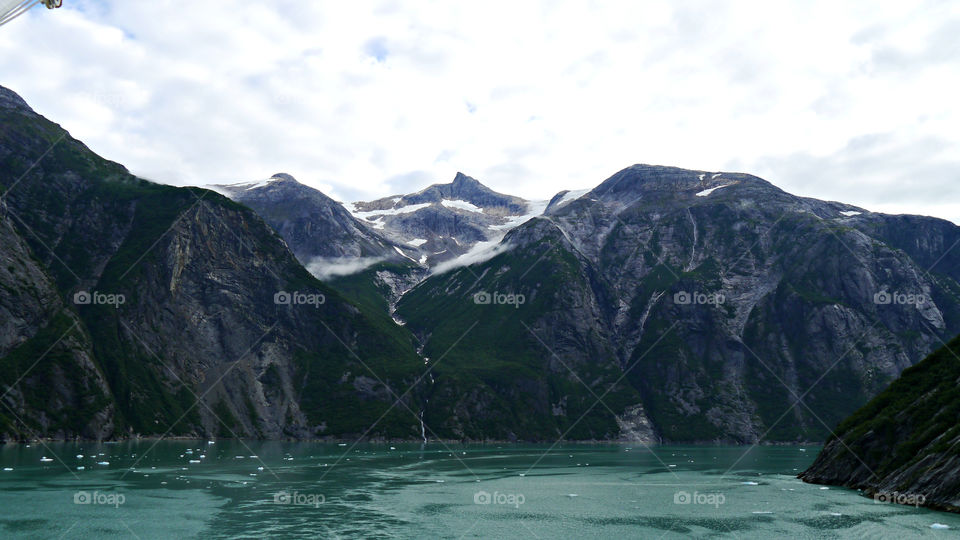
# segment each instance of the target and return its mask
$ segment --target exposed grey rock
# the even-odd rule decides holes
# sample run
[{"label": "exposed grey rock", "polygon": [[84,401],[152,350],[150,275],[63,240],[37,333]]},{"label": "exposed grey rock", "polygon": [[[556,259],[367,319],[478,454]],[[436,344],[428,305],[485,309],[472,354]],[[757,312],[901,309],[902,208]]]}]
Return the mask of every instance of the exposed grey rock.
[{"label": "exposed grey rock", "polygon": [[[418,420],[401,406],[416,399],[413,393],[395,408],[396,396],[410,385],[422,364],[409,337],[381,315],[354,304],[308,274],[280,237],[251,210],[208,190],[157,185],[132,176],[122,167],[98,157],[42,116],[0,108],[0,173],[4,193],[0,227],[0,311],[4,333],[0,341],[0,383],[8,409],[0,410],[0,436],[7,438],[54,437],[112,438],[142,435],[229,436],[276,438],[304,438],[359,435],[372,426],[371,436],[407,437],[419,435]],[[125,299],[111,304],[88,300],[98,294]],[[374,392],[362,377],[378,381]],[[282,176],[276,182],[291,183],[291,178]],[[333,221],[338,206],[324,220]],[[74,299],[82,292],[88,301]]]},{"label": "exposed grey rock", "polygon": [[[892,379],[960,329],[960,263],[950,247],[960,242],[960,228],[946,221],[915,216],[888,216],[841,204],[793,196],[754,176],[639,165],[623,170],[584,195],[559,203],[567,197],[555,197],[544,215],[510,231],[503,242],[507,252],[469,268],[429,278],[400,300],[398,312],[414,332],[446,337],[425,347],[429,355],[450,347],[458,329],[480,319],[470,335],[493,335],[504,319],[466,311],[462,303],[444,300],[451,296],[466,301],[475,290],[505,290],[536,298],[516,313],[525,326],[534,330],[542,344],[524,335],[499,332],[506,343],[471,342],[469,334],[454,350],[481,347],[497,358],[538,358],[550,366],[558,356],[577,373],[612,362],[641,397],[646,415],[664,441],[823,440],[837,422],[882,389]],[[594,393],[605,385],[580,376]],[[911,296],[924,298],[924,302],[900,302]],[[501,398],[512,391],[496,387]],[[697,298],[724,300],[698,303]],[[424,309],[440,313],[419,316]]]}]

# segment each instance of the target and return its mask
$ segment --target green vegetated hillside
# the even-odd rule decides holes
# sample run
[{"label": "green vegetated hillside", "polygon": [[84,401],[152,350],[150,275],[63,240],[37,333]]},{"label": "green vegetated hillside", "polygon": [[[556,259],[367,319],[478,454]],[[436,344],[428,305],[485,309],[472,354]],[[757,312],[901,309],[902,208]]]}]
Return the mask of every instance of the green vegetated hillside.
[{"label": "green vegetated hillside", "polygon": [[[789,441],[826,439],[833,427],[947,338],[960,333],[960,249],[960,228],[941,219],[876,214],[849,205],[795,197],[754,176],[639,165],[624,169],[585,194],[558,193],[542,215],[510,230],[497,249],[469,265],[438,273],[432,260],[448,263],[458,235],[480,227],[490,235],[530,208],[465,176],[407,197],[412,205],[424,196],[445,218],[431,231],[429,215],[407,216],[394,198],[366,204],[395,216],[393,232],[426,241],[415,251],[377,233],[328,198],[284,175],[276,175],[252,198],[269,210],[269,225],[249,208],[211,191],[160,185],[140,179],[94,153],[32,110],[11,91],[0,88],[0,390],[0,432],[5,439],[39,436],[104,438],[168,433],[187,436],[459,438],[477,440]],[[346,262],[365,270],[319,281],[290,253],[289,244],[318,275]],[[75,295],[96,299],[123,298],[123,302],[75,302]],[[899,301],[921,295],[925,302]]]},{"label": "green vegetated hillside", "polygon": [[[353,303],[309,274],[294,258],[278,235],[249,209],[211,191],[159,185],[133,177],[121,166],[103,159],[8,93],[0,112],[0,183],[3,187],[2,223],[6,236],[0,255],[3,261],[1,307],[4,317],[4,339],[0,344],[0,386],[4,393],[0,431],[6,439],[38,436],[107,438],[130,435],[162,435],[285,437],[356,436],[373,426],[372,436],[409,437],[420,432],[419,422],[406,403],[395,406],[396,396],[410,385],[421,364],[409,334],[386,318]],[[304,305],[276,304],[275,295],[283,291],[323,300]],[[94,295],[90,304],[74,302],[77,293]],[[97,304],[96,297],[125,299],[122,303]]]},{"label": "green vegetated hillside", "polygon": [[[559,194],[544,215],[510,231],[495,258],[428,278],[400,300],[396,313],[425,344],[426,355],[437,363],[426,416],[452,433],[475,436],[497,430],[498,435],[569,433],[577,438],[603,438],[617,432],[648,441],[823,441],[834,426],[944,339],[960,330],[957,260],[947,249],[959,239],[957,227],[942,220],[921,217],[906,224],[901,218],[874,214],[850,206],[794,197],[750,175],[699,172],[665,167],[635,166],[620,172],[584,196],[559,204]],[[519,307],[474,304],[477,291],[523,294],[527,301]],[[931,298],[920,305],[877,301],[878,295],[916,291]],[[919,249],[907,252],[903,233],[891,238],[888,219],[909,227]],[[924,268],[918,261],[935,261],[936,266]]]},{"label": "green vegetated hillside", "polygon": [[813,465],[800,476],[807,482],[838,485],[864,490],[871,496],[896,494],[920,501],[929,506],[952,511],[960,511],[960,392],[960,336],[916,365],[907,369],[885,390],[841,423]]}]

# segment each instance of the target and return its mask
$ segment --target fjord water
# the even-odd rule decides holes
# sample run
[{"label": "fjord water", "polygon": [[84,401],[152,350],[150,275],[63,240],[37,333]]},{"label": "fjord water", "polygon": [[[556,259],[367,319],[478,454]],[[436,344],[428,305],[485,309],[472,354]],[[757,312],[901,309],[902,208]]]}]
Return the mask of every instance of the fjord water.
[{"label": "fjord water", "polygon": [[106,444],[5,445],[0,450],[0,536],[6,538],[668,538],[699,537],[764,538],[875,538],[952,537],[960,528],[960,516],[909,507],[875,503],[853,491],[805,484],[795,478],[814,458],[819,448],[811,446],[737,447],[707,446],[565,445],[360,444],[217,441],[138,441]]}]

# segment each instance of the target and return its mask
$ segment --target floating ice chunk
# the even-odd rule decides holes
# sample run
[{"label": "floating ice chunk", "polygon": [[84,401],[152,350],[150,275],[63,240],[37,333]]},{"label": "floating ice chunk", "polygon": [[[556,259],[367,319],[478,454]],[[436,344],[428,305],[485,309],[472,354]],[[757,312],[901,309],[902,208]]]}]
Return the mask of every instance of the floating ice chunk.
[{"label": "floating ice chunk", "polygon": [[935,523],[931,525],[930,526],[931,529],[940,530],[946,530],[950,529],[950,526],[945,524],[937,523]]},{"label": "floating ice chunk", "polygon": [[47,458],[46,456],[42,456],[40,460],[42,462],[51,462],[54,460],[51,458]]},{"label": "floating ice chunk", "polygon": [[759,485],[759,483],[751,481],[744,481],[746,482],[741,482],[742,485],[757,486]]}]

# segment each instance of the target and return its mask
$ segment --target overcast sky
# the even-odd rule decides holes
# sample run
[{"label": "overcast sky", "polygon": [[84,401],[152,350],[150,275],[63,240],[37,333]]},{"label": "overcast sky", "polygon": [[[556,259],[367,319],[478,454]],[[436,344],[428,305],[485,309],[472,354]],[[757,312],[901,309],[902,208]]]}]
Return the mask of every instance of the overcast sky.
[{"label": "overcast sky", "polygon": [[626,165],[648,163],[756,174],[793,193],[861,205],[871,210],[936,215],[960,223],[960,2],[706,2],[523,2],[402,2],[65,0],[62,10],[37,9],[0,29],[0,83],[20,93],[37,111],[62,125],[97,152],[150,179],[173,184],[201,184],[260,179],[282,170],[340,200],[371,199],[449,181],[461,170],[498,190],[531,198],[547,198],[559,190],[592,187]]}]

